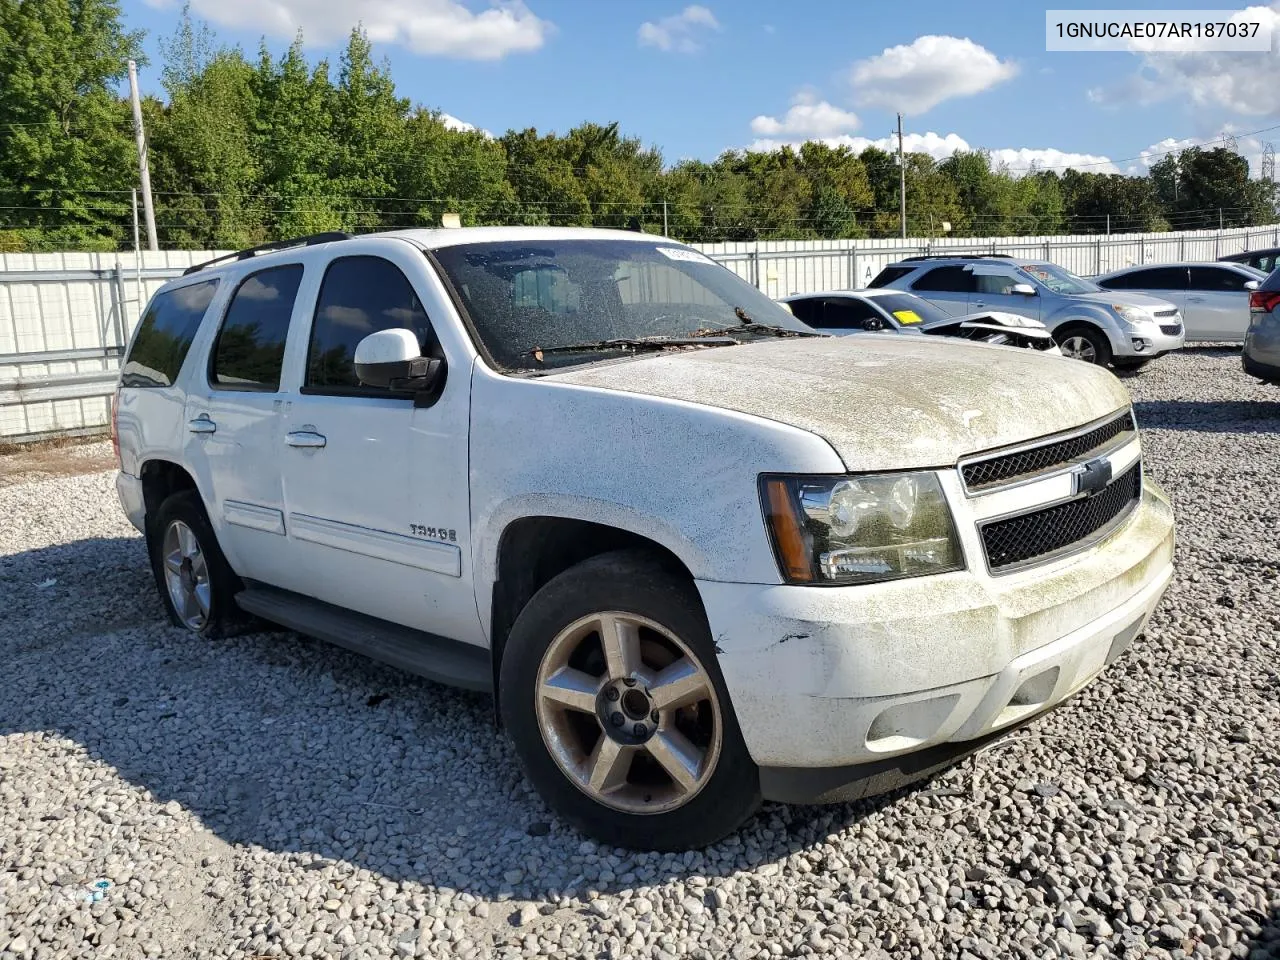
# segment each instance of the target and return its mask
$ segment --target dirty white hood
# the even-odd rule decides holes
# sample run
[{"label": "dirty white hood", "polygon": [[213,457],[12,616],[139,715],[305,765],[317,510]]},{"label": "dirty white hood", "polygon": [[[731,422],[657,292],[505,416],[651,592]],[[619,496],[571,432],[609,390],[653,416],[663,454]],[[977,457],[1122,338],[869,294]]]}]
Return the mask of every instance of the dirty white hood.
[{"label": "dirty white hood", "polygon": [[1120,382],[1106,370],[1077,361],[1021,350],[913,337],[865,334],[852,337],[797,338],[645,356],[625,362],[597,364],[545,377],[544,381],[574,384],[699,403],[787,423],[826,438],[851,471],[950,466],[961,456],[1080,426],[1129,405],[1130,399]]}]

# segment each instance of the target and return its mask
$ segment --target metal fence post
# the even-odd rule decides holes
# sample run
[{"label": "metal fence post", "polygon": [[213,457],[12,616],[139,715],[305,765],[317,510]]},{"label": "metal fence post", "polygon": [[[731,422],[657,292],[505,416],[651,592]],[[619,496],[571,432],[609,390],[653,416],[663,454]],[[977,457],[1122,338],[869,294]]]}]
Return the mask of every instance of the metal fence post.
[{"label": "metal fence post", "polygon": [[1095,238],[1095,275],[1102,273],[1102,241],[1100,236]]},{"label": "metal fence post", "polygon": [[[115,333],[116,341],[113,345],[122,351],[127,341],[126,324],[124,313],[126,300],[123,271],[122,265],[118,261],[113,269],[112,284],[115,302],[114,307]],[[106,333],[105,328],[102,332],[102,345],[104,349],[108,347],[106,340]]]},{"label": "metal fence post", "polygon": [[1185,260],[1185,238],[1180,234],[1178,238],[1178,260],[1181,261]]},{"label": "metal fence post", "polygon": [[759,251],[758,244],[758,240],[755,247],[751,252],[749,261],[751,265],[750,271],[753,285],[760,289]]},{"label": "metal fence post", "polygon": [[1145,236],[1139,236],[1139,258],[1138,262],[1144,264],[1146,263],[1145,245]]},{"label": "metal fence post", "polygon": [[856,243],[852,243],[849,249],[849,289],[856,289],[860,287],[858,269],[858,251]]}]

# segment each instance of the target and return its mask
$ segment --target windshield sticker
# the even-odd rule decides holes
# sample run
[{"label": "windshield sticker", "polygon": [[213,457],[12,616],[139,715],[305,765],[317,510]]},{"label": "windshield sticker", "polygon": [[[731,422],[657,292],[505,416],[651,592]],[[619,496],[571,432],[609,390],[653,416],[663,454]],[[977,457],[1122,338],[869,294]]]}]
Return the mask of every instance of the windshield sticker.
[{"label": "windshield sticker", "polygon": [[657,251],[672,260],[709,264],[714,264],[713,260],[698,252],[690,249],[676,248],[656,247]]},{"label": "windshield sticker", "polygon": [[904,310],[894,311],[893,315],[900,323],[907,324],[917,324],[922,322],[921,318],[914,310]]}]

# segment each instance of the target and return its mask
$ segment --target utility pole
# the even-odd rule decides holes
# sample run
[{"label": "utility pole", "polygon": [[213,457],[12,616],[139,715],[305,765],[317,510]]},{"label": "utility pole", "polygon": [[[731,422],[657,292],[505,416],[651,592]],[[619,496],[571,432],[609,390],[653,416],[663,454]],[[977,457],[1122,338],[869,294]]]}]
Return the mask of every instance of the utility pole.
[{"label": "utility pole", "polygon": [[900,220],[901,238],[905,239],[907,235],[905,191],[905,166],[903,148],[902,114],[898,112],[897,117],[898,161],[900,173]]},{"label": "utility pole", "polygon": [[145,220],[148,238],[148,249],[152,251],[158,250],[158,242],[155,222],[146,143],[138,88],[136,62],[130,58],[128,62],[128,74],[137,148],[139,159],[140,178],[143,198]]}]

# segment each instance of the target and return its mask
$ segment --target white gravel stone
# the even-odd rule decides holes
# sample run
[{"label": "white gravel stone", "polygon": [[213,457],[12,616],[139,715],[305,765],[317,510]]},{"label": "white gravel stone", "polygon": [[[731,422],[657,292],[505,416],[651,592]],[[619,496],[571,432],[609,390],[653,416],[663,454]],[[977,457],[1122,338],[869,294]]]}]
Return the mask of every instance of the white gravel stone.
[{"label": "white gravel stone", "polygon": [[768,807],[727,841],[691,854],[635,854],[595,844],[552,816],[526,783],[485,698],[436,686],[317,642],[278,632],[202,642],[164,624],[141,540],[120,514],[110,473],[22,476],[19,457],[0,459],[0,957],[14,957],[263,956],[335,958],[588,956],[639,957],[955,957],[1119,956],[1249,958],[1280,957],[1280,773],[1274,747],[1280,716],[1280,395],[1242,375],[1238,351],[1197,349],[1161,359],[1127,380],[1143,432],[1146,471],[1171,493],[1179,519],[1177,577],[1144,636],[1091,686],[1056,711],[919,788],[863,803],[821,808]]}]

